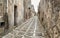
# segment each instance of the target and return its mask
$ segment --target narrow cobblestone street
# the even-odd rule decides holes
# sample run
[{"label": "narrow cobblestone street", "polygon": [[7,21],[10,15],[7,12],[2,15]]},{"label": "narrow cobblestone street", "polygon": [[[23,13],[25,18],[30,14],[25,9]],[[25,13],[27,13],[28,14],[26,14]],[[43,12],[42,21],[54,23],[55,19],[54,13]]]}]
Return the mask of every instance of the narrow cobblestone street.
[{"label": "narrow cobblestone street", "polygon": [[2,38],[44,38],[44,30],[42,26],[39,21],[37,16],[35,16],[31,18],[21,25],[16,28],[10,33],[9,33],[5,36]]},{"label": "narrow cobblestone street", "polygon": [[60,0],[0,0],[0,38],[60,38]]}]

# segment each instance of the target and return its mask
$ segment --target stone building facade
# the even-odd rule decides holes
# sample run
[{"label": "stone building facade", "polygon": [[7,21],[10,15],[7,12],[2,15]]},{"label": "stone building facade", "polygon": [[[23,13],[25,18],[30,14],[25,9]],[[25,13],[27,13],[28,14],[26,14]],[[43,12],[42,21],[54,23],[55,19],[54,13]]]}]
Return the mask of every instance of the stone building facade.
[{"label": "stone building facade", "polygon": [[[5,26],[8,26],[6,25],[5,24],[5,19],[4,21],[5,16],[3,19],[3,17],[6,12],[6,8],[7,4],[6,6],[7,2],[6,0],[0,0],[0,31],[1,29],[0,34],[4,32],[4,30]],[[7,21],[7,20],[6,19],[6,21]]]},{"label": "stone building facade", "polygon": [[24,0],[24,19],[25,21],[30,18],[31,14],[31,0]]},{"label": "stone building facade", "polygon": [[35,13],[34,7],[31,3],[31,0],[24,0],[24,19],[25,21],[35,15],[36,11]]},{"label": "stone building facade", "polygon": [[44,28],[46,32],[46,38],[60,38],[60,29],[59,26],[60,28],[59,24],[60,24],[59,20],[60,14],[59,15],[60,11],[60,1],[58,0],[41,0],[39,6],[38,12],[38,16],[40,20],[40,21]]},{"label": "stone building facade", "polygon": [[[3,28],[5,29],[3,31],[9,28],[9,30],[11,30],[15,27],[21,24],[24,20],[24,6],[23,1],[25,0],[0,0],[0,9],[1,7],[0,12],[0,23],[5,23]],[[0,26],[1,28],[1,24]],[[2,19],[2,20],[1,21],[1,19]]]},{"label": "stone building facade", "polygon": [[8,15],[9,19],[8,17],[9,21],[9,26],[11,27],[12,26],[13,28],[14,25],[18,25],[16,26],[21,25],[19,24],[23,21],[24,17],[24,11],[23,0],[8,0],[7,6],[8,5],[7,9]]},{"label": "stone building facade", "polygon": [[[34,6],[33,5],[31,5],[31,0],[0,0],[0,7],[1,9],[0,9],[0,17],[2,17],[3,20],[5,20],[3,22],[5,22],[4,30],[8,31],[7,30],[11,30],[14,29],[16,26],[19,26],[21,23],[24,22],[24,20],[26,21],[28,19],[31,17],[35,15]],[[6,30],[7,29],[7,30]]]}]

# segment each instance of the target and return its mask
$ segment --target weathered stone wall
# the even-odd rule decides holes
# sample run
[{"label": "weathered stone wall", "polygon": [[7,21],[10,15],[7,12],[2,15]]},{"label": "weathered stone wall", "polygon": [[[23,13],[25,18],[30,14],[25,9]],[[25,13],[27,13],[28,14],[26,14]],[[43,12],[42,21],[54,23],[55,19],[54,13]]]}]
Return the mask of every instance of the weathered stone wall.
[{"label": "weathered stone wall", "polygon": [[10,0],[8,0],[8,4],[6,5],[8,5],[7,10],[8,16],[9,24],[9,28],[11,28],[12,29],[14,25],[14,1]]},{"label": "weathered stone wall", "polygon": [[31,12],[31,0],[24,0],[24,18],[25,20],[30,18],[29,15]]},{"label": "weathered stone wall", "polygon": [[3,16],[4,10],[4,5],[3,1],[5,0],[0,0],[0,16]]},{"label": "weathered stone wall", "polygon": [[35,13],[34,6],[31,4],[31,0],[24,0],[24,17],[25,21],[35,15]]},{"label": "weathered stone wall", "polygon": [[46,31],[46,38],[60,38],[59,35],[60,37],[59,31],[60,33],[60,27],[59,29],[60,25],[59,27],[59,20],[58,22],[60,15],[59,17],[60,5],[60,1],[58,0],[41,0],[40,3],[38,11],[38,15],[41,23],[45,29]]},{"label": "weathered stone wall", "polygon": [[16,22],[17,26],[20,25],[23,20],[24,16],[23,18],[24,14],[24,9],[23,4],[23,0],[8,0],[8,5],[7,3],[8,7],[7,9],[8,13],[9,25],[9,27],[12,27],[9,29],[12,29],[14,25],[14,5],[18,6],[17,7],[16,18]]},{"label": "weathered stone wall", "polygon": [[23,1],[25,0],[15,0],[14,6],[15,4],[17,7],[17,15],[16,19],[18,20],[16,20],[17,24],[18,25],[22,24],[21,23],[24,19],[24,8]]}]

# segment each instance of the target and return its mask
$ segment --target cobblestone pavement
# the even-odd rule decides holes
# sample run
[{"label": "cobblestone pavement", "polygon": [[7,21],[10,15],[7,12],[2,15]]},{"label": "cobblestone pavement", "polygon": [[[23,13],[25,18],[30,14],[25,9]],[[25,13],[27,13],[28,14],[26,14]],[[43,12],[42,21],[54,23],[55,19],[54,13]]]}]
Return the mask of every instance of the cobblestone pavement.
[{"label": "cobblestone pavement", "polygon": [[44,34],[44,30],[42,26],[39,21],[37,16],[35,16],[31,18],[21,25],[14,29],[13,30],[12,32],[7,34],[8,35],[6,35],[1,38],[45,38]]}]

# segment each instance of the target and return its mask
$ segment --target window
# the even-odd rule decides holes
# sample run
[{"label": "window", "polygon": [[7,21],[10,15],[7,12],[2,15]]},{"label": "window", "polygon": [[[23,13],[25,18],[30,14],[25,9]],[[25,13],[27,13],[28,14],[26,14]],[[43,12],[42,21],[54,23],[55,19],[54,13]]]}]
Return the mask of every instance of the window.
[{"label": "window", "polygon": [[4,27],[5,26],[5,22],[0,22],[0,27]]}]

